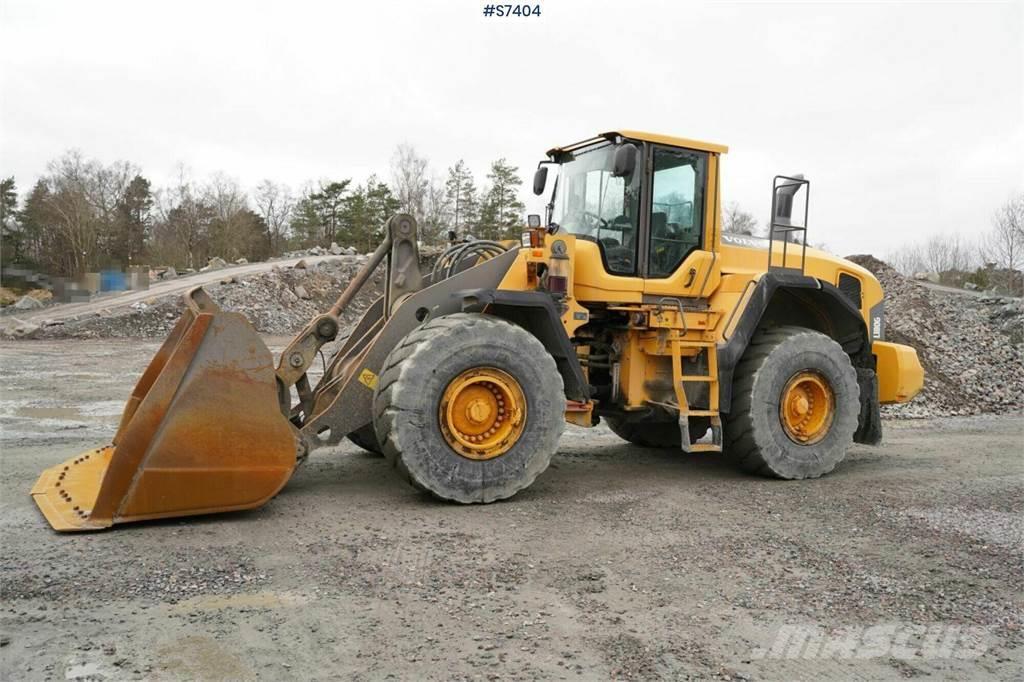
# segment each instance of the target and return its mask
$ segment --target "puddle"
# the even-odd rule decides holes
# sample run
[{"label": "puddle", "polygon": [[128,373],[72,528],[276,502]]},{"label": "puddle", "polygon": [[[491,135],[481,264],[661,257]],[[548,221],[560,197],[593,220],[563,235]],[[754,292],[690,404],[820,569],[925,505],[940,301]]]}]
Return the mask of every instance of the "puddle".
[{"label": "puddle", "polygon": [[172,607],[172,612],[179,613],[187,613],[195,611],[216,611],[237,608],[267,608],[272,609],[304,605],[308,602],[308,598],[302,595],[285,592],[259,592],[254,593],[220,596],[200,596],[181,601]]},{"label": "puddle", "polygon": [[92,661],[70,665],[66,668],[64,678],[67,680],[96,680],[111,679],[109,671],[105,669],[101,663]]},{"label": "puddle", "polygon": [[125,406],[126,400],[110,400],[106,401],[99,401],[88,403],[77,408],[82,415],[96,417],[120,417],[123,412]]},{"label": "puddle", "polygon": [[47,419],[66,420],[79,418],[81,414],[77,408],[71,407],[20,407],[15,410],[14,414],[20,417],[24,417],[32,419]]}]

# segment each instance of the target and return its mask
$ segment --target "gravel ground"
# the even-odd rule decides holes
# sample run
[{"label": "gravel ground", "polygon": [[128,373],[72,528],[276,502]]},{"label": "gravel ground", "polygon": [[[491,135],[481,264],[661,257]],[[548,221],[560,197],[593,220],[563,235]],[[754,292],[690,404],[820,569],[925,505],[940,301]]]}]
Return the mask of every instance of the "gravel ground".
[{"label": "gravel ground", "polygon": [[[630,446],[603,428],[568,430],[551,468],[511,502],[465,508],[431,501],[397,479],[384,463],[348,445],[317,451],[278,497],[260,511],[133,525],[97,534],[59,535],[50,530],[27,494],[40,470],[109,439],[132,384],[158,344],[114,340],[0,343],[0,501],[2,505],[0,671],[4,679],[585,679],[886,679],[932,675],[948,679],[1019,679],[1022,663],[1022,539],[1024,422],[1017,416],[886,422],[886,443],[880,448],[857,447],[832,475],[814,482],[780,482],[742,476],[721,456],[691,456]],[[830,634],[872,626],[980,628],[980,656],[917,656],[885,648],[867,658],[833,655],[771,656],[779,628],[787,624],[823,628]]]}]

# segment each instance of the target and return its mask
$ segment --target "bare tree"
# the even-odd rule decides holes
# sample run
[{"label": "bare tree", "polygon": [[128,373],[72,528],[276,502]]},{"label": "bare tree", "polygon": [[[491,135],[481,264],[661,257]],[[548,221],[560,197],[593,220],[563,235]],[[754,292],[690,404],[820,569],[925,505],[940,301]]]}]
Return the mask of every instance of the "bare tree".
[{"label": "bare tree", "polygon": [[402,143],[396,148],[391,161],[392,189],[399,202],[401,210],[414,216],[419,224],[423,224],[425,220],[430,186],[430,181],[427,159],[418,155],[414,147],[407,143]]},{"label": "bare tree", "polygon": [[184,262],[188,268],[195,268],[205,257],[210,225],[214,217],[213,209],[205,203],[190,176],[188,170],[182,165],[178,165],[176,183],[171,187],[157,192],[157,208],[159,219],[157,231],[158,253],[169,261]]},{"label": "bare tree", "polygon": [[214,220],[211,225],[210,238],[211,253],[232,262],[241,256],[251,254],[256,246],[254,242],[259,240],[259,227],[252,224],[252,215],[248,208],[248,198],[238,181],[222,173],[215,173],[205,187],[203,193],[204,201],[214,210]]},{"label": "bare tree", "polygon": [[752,236],[758,234],[758,228],[757,221],[752,214],[742,211],[738,203],[732,202],[726,208],[724,212],[723,232],[740,235],[747,235]]},{"label": "bare tree", "polygon": [[424,219],[422,225],[422,238],[425,243],[436,244],[444,240],[446,231],[452,224],[452,203],[449,197],[444,183],[435,177],[431,179],[428,186],[424,204]]},{"label": "bare tree", "polygon": [[887,263],[904,275],[911,276],[915,273],[924,271],[926,268],[923,250],[920,244],[905,244],[897,250],[889,253],[886,257]]},{"label": "bare tree", "polygon": [[982,241],[982,257],[985,262],[991,262],[1007,270],[1024,270],[1024,191],[1012,196],[993,216],[993,228]]},{"label": "bare tree", "polygon": [[287,186],[283,184],[278,184],[268,179],[258,185],[254,199],[257,209],[267,226],[270,238],[270,249],[272,255],[279,255],[283,250],[283,246],[288,236],[291,215],[295,204],[295,200]]},{"label": "bare tree", "polygon": [[107,251],[117,223],[117,210],[133,178],[141,171],[127,161],[105,166],[94,160],[87,160],[78,150],[73,150],[47,165],[48,174],[42,179],[48,190],[44,200],[54,221],[47,225],[48,234],[46,241],[50,249],[58,249],[60,254],[47,254],[47,260],[59,271],[70,273],[91,270],[109,260]]},{"label": "bare tree", "polygon": [[940,278],[952,284],[959,284],[955,281],[959,274],[968,270],[971,266],[973,260],[970,248],[958,233],[950,234],[933,235],[925,243],[923,249],[924,263],[927,271],[939,274]]}]

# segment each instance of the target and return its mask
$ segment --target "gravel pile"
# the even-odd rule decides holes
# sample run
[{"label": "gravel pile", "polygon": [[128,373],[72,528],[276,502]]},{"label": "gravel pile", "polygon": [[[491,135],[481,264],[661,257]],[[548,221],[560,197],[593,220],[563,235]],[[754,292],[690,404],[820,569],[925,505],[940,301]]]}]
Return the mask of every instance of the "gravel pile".
[{"label": "gravel pile", "polygon": [[[238,276],[227,271],[220,283],[204,286],[205,290],[223,310],[244,313],[259,333],[292,336],[314,316],[327,310],[366,260],[367,256],[340,256],[335,259],[308,265],[301,261],[294,267],[278,266],[268,272]],[[43,323],[33,338],[162,338],[171,330],[183,311],[183,300],[181,294],[172,294],[136,303],[128,308],[114,309],[52,324]],[[342,327],[355,323],[373,300],[381,294],[384,274],[383,268],[379,268],[374,276],[342,316]]]},{"label": "gravel pile", "polygon": [[981,414],[1020,413],[1024,408],[1024,301],[990,294],[970,295],[931,289],[903,276],[887,264],[868,254],[847,257],[876,275],[885,290],[887,340],[912,346],[916,349],[926,372],[925,386],[921,394],[908,404],[883,407],[883,415],[901,417],[924,417]]}]

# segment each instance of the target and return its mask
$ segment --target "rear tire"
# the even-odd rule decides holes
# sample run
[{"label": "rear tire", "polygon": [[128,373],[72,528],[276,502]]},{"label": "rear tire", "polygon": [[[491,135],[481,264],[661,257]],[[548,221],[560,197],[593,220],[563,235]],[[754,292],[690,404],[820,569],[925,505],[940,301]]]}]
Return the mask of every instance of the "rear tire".
[{"label": "rear tire", "polygon": [[[517,325],[488,315],[461,313],[434,318],[410,333],[391,351],[384,364],[374,398],[374,425],[385,456],[414,485],[442,499],[462,503],[486,503],[507,498],[531,484],[549,465],[564,427],[565,400],[562,380],[552,357],[536,337]],[[474,459],[456,451],[441,427],[442,400],[462,376],[473,370],[499,371],[516,382],[525,400],[525,417],[520,432],[506,451],[489,459]]]},{"label": "rear tire", "polygon": [[[857,376],[849,357],[838,343],[825,335],[807,328],[784,326],[762,331],[753,339],[735,370],[731,411],[725,419],[725,443],[727,451],[738,459],[741,467],[749,472],[786,479],[816,478],[831,471],[845,456],[852,444],[860,408]],[[815,442],[799,443],[787,431],[780,408],[783,395],[793,378],[809,372],[821,379],[831,390],[833,412]]]}]

